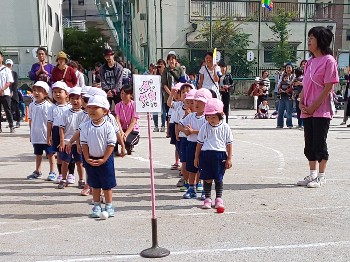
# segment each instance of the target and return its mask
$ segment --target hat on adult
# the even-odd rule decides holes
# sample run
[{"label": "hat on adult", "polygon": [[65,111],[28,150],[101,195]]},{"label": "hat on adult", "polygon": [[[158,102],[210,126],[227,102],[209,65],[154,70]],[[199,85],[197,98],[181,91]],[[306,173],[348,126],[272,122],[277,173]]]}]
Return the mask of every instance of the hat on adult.
[{"label": "hat on adult", "polygon": [[105,51],[104,52],[103,55],[105,56],[109,55],[107,56],[111,55],[114,55],[114,51],[112,49],[108,48],[107,48],[103,50]]},{"label": "hat on adult", "polygon": [[176,52],[174,51],[169,51],[169,52],[167,56],[167,60],[169,60],[172,55],[174,57],[177,58]]},{"label": "hat on adult", "polygon": [[208,100],[205,107],[204,112],[205,115],[211,115],[224,112],[223,111],[223,108],[224,106],[222,101],[216,98],[212,98]]},{"label": "hat on adult", "polygon": [[34,86],[43,88],[46,92],[48,95],[50,88],[46,82],[42,81],[38,81],[34,83],[33,88]]},{"label": "hat on adult", "polygon": [[85,97],[92,97],[96,95],[101,95],[99,96],[107,97],[107,96],[106,92],[99,88],[95,87],[91,87],[88,91],[84,96]]},{"label": "hat on adult", "polygon": [[52,90],[56,88],[62,89],[66,91],[68,94],[70,91],[70,87],[68,87],[66,83],[62,81],[59,81],[55,82],[52,86]]},{"label": "hat on adult", "polygon": [[58,59],[62,58],[66,60],[66,62],[68,62],[68,58],[66,53],[62,51],[58,52],[58,53],[56,57],[56,61],[57,63]]},{"label": "hat on adult", "polygon": [[13,60],[9,59],[8,58],[5,62],[6,65],[10,64],[13,65],[14,64]]},{"label": "hat on adult", "polygon": [[92,86],[84,86],[83,88],[82,86],[81,95],[85,95],[87,92],[88,94],[88,92],[91,87]]},{"label": "hat on adult", "polygon": [[89,98],[89,100],[87,106],[95,106],[103,108],[109,110],[110,106],[110,105],[106,97],[100,95],[96,95],[94,96]]},{"label": "hat on adult", "polygon": [[78,95],[80,96],[82,91],[82,88],[77,86],[76,87],[70,88],[69,93],[69,95],[73,94]]},{"label": "hat on adult", "polygon": [[191,89],[186,95],[185,100],[194,100],[196,92],[196,90],[195,89]]},{"label": "hat on adult", "polygon": [[205,88],[202,88],[198,90],[197,89],[194,97],[194,100],[199,101],[203,101],[201,102],[207,103],[208,100],[212,98],[212,94],[209,90]]}]

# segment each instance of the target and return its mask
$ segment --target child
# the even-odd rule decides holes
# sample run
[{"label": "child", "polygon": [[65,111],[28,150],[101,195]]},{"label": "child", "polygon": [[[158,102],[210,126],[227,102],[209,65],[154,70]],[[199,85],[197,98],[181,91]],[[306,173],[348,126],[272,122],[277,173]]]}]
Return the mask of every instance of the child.
[{"label": "child", "polygon": [[109,217],[114,217],[114,209],[112,205],[112,190],[116,185],[116,181],[114,167],[114,161],[113,152],[116,141],[115,129],[112,124],[107,121],[105,117],[108,113],[110,105],[106,97],[97,95],[90,98],[87,106],[87,110],[91,120],[82,124],[80,127],[80,139],[85,163],[84,166],[88,175],[88,183],[93,189],[93,196],[94,206],[91,215],[92,218],[99,218],[102,211],[100,200],[101,190],[103,190],[106,202],[105,207],[105,211],[108,212]]},{"label": "child", "polygon": [[[190,114],[180,121],[180,126],[184,131],[187,136],[186,166],[186,170],[189,175],[189,188],[185,194],[184,194],[183,198],[188,199],[197,197],[197,191],[203,191],[202,185],[198,181],[198,168],[194,166],[195,153],[197,142],[197,136],[200,129],[206,122],[204,111],[205,105],[208,99],[212,98],[212,93],[207,89],[203,88],[195,92],[194,99],[194,113]],[[191,93],[191,90],[187,95]],[[186,95],[186,101],[188,98]],[[196,189],[197,182],[198,184]]]},{"label": "child", "polygon": [[212,205],[211,194],[211,190],[213,179],[215,182],[215,189],[216,193],[215,208],[219,207],[224,208],[222,197],[223,185],[223,179],[225,170],[232,167],[232,145],[233,137],[229,125],[223,121],[223,104],[219,99],[213,98],[207,101],[204,112],[206,118],[208,122],[203,125],[199,131],[198,136],[194,164],[195,167],[199,167],[200,175],[200,179],[204,180],[204,185],[205,199],[202,208],[205,209],[210,209]]},{"label": "child", "polygon": [[[58,152],[58,148],[60,143],[59,130],[59,125],[64,111],[69,110],[71,106],[67,103],[68,93],[70,88],[66,84],[66,83],[62,81],[57,81],[59,82],[54,83],[52,87],[53,97],[57,104],[54,104],[50,107],[48,112],[47,131],[47,144],[52,147],[55,152]],[[55,181],[58,185],[62,179],[62,175],[61,168],[62,165],[61,160],[58,155],[57,160],[57,166],[59,174],[57,179],[55,174],[49,174],[47,181]],[[69,181],[71,181],[73,175],[71,173],[68,177]]]},{"label": "child", "polygon": [[290,87],[290,83],[288,77],[288,75],[286,74],[284,74],[282,80],[279,85],[278,92],[280,93],[281,97],[287,97],[285,96],[291,97],[291,94],[289,92]]},{"label": "child", "polygon": [[258,109],[257,118],[262,119],[268,119],[269,117],[269,112],[268,114],[269,108],[268,103],[266,99],[263,99],[261,104],[259,105]]},{"label": "child", "polygon": [[297,112],[298,126],[299,129],[303,129],[303,119],[301,119],[301,111],[299,107],[299,104],[300,100],[299,96],[303,88],[302,82],[303,80],[303,70],[301,69],[295,69],[295,77],[293,81],[293,88],[292,86],[293,92],[293,100],[295,100],[296,112]]},{"label": "child", "polygon": [[121,102],[117,103],[115,107],[115,113],[117,121],[119,125],[120,130],[122,130],[121,135],[124,141],[128,156],[129,154],[130,156],[134,146],[138,143],[139,139],[139,127],[138,123],[139,115],[136,113],[134,101],[132,99],[133,92],[133,88],[129,85],[124,85],[121,90]]},{"label": "child", "polygon": [[75,164],[76,164],[79,177],[78,188],[83,189],[85,185],[85,182],[83,176],[82,155],[78,152],[77,147],[75,143],[70,147],[69,153],[66,153],[66,144],[68,144],[70,140],[73,136],[76,130],[76,124],[78,120],[78,116],[81,111],[81,87],[75,87],[70,89],[69,94],[69,100],[72,108],[64,112],[61,118],[59,131],[60,133],[59,158],[62,162],[61,170],[62,178],[59,183],[58,189],[63,189],[68,183],[72,184],[75,183],[74,175],[69,182],[67,178],[68,167],[69,163],[74,159]]},{"label": "child", "polygon": [[27,176],[27,179],[37,179],[42,176],[41,169],[42,157],[43,151],[45,151],[49,160],[50,168],[49,176],[55,176],[54,169],[54,155],[55,151],[47,145],[47,140],[46,136],[47,132],[47,127],[46,125],[47,121],[48,111],[51,105],[48,99],[49,87],[47,83],[42,81],[37,81],[32,88],[35,101],[29,105],[29,118],[30,136],[30,140],[33,145],[34,151],[36,158],[36,169],[31,175]]},{"label": "child", "polygon": [[[180,189],[181,192],[186,192],[188,188],[188,173],[186,170],[186,153],[187,141],[186,136],[184,132],[180,132],[179,128],[179,124],[180,120],[181,120],[190,113],[191,113],[191,102],[185,102],[187,103],[183,103],[182,107],[178,107],[176,113],[175,111],[175,116],[174,121],[175,125],[176,145],[179,156],[180,162],[182,163],[181,168],[181,172],[183,176],[184,182],[184,184]],[[186,83],[183,83],[180,89],[181,97],[181,101],[184,101],[188,92],[190,92],[190,90],[195,88],[190,84]],[[193,98],[192,100],[192,105],[193,103]]]}]

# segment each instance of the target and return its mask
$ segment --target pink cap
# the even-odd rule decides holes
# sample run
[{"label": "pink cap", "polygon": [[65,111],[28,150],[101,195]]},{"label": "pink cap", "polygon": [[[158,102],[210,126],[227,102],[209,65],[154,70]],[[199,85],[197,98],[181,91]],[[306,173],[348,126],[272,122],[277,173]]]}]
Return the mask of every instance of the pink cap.
[{"label": "pink cap", "polygon": [[195,89],[191,89],[186,95],[185,100],[193,100],[195,98],[196,90]]},{"label": "pink cap", "polygon": [[224,112],[223,111],[223,108],[224,106],[222,101],[216,98],[212,98],[207,101],[204,112],[205,115],[211,115]]},{"label": "pink cap", "polygon": [[201,101],[205,103],[207,103],[208,100],[212,98],[212,94],[209,90],[205,88],[200,88],[202,89],[197,90],[194,97],[194,100]]},{"label": "pink cap", "polygon": [[174,84],[176,85],[172,87],[172,89],[179,90],[180,90],[180,89],[183,84],[184,83],[176,83],[178,84]]}]

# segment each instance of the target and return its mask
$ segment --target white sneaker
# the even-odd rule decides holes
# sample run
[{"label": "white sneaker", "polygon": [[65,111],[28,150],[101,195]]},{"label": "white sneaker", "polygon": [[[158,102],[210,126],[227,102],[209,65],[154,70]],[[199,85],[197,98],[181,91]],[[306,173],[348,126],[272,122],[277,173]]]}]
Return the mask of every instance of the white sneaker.
[{"label": "white sneaker", "polygon": [[310,188],[320,188],[320,187],[325,185],[326,184],[326,180],[325,176],[318,176],[316,179],[307,184],[307,187]]},{"label": "white sneaker", "polygon": [[297,186],[306,186],[311,182],[315,180],[311,175],[309,175],[304,178],[304,179],[297,182]]},{"label": "white sneaker", "polygon": [[60,184],[60,183],[63,178],[62,174],[59,174],[54,182],[54,184]]}]

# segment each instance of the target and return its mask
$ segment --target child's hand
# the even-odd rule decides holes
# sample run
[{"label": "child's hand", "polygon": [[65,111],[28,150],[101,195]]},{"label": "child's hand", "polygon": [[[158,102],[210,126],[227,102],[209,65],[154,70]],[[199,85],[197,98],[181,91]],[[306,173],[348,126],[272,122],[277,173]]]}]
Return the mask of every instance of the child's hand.
[{"label": "child's hand", "polygon": [[194,165],[197,169],[199,165],[199,161],[198,158],[195,158],[194,161]]},{"label": "child's hand", "polygon": [[232,166],[232,160],[231,159],[227,159],[225,162],[225,167],[226,169],[230,169]]},{"label": "child's hand", "polygon": [[64,152],[65,150],[65,146],[64,142],[61,142],[59,146],[58,147],[60,152]]},{"label": "child's hand", "polygon": [[174,96],[175,96],[175,95],[177,92],[177,90],[173,88],[171,90],[171,95]]},{"label": "child's hand", "polygon": [[82,153],[82,148],[80,144],[77,144],[77,152],[78,154],[82,154],[83,152]]},{"label": "child's hand", "polygon": [[93,166],[100,166],[106,162],[102,159],[94,159],[96,160],[92,159],[89,159],[89,164]]},{"label": "child's hand", "polygon": [[120,156],[123,158],[126,154],[125,151],[126,151],[125,146],[121,148]]},{"label": "child's hand", "polygon": [[185,133],[187,136],[192,134],[194,130],[192,129],[190,125],[186,125],[185,129]]},{"label": "child's hand", "polygon": [[179,141],[180,141],[180,138],[177,134],[176,136],[176,140]]},{"label": "child's hand", "polygon": [[68,143],[65,148],[65,152],[68,154],[72,153],[71,152],[71,150],[72,144],[68,142]]},{"label": "child's hand", "polygon": [[47,138],[47,145],[51,146],[52,144],[52,138]]}]

